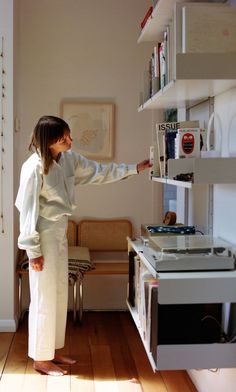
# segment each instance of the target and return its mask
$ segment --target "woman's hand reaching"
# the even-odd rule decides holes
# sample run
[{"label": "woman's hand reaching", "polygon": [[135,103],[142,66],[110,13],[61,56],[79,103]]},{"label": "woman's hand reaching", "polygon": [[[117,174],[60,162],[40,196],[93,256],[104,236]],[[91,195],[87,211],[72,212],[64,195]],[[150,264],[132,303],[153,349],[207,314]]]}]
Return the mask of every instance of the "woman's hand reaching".
[{"label": "woman's hand reaching", "polygon": [[138,174],[139,172],[147,169],[153,166],[151,165],[153,164],[151,164],[149,159],[147,159],[137,164],[137,170]]},{"label": "woman's hand reaching", "polygon": [[44,261],[44,257],[42,256],[36,258],[30,259],[29,258],[29,262],[33,270],[38,271],[42,271],[43,269]]}]

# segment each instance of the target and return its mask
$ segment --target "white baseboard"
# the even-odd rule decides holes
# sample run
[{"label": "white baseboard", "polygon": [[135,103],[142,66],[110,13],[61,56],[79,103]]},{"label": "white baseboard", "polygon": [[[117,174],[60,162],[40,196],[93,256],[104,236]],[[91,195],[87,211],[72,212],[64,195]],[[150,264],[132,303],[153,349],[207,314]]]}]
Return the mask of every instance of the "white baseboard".
[{"label": "white baseboard", "polygon": [[3,320],[0,319],[0,332],[16,332],[17,326],[17,321],[15,319]]}]

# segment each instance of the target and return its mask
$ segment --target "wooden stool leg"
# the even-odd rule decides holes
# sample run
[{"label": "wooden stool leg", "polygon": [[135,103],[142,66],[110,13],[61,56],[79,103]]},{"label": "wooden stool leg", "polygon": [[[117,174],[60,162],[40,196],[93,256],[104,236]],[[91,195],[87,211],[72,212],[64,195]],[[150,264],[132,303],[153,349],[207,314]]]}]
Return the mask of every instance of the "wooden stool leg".
[{"label": "wooden stool leg", "polygon": [[75,324],[77,320],[77,282],[76,279],[73,283],[73,320]]},{"label": "wooden stool leg", "polygon": [[21,322],[23,317],[22,312],[22,276],[19,272],[18,277],[18,300],[19,312],[18,317],[19,315],[19,319]]},{"label": "wooden stool leg", "polygon": [[79,322],[82,323],[83,309],[83,278],[79,280]]}]

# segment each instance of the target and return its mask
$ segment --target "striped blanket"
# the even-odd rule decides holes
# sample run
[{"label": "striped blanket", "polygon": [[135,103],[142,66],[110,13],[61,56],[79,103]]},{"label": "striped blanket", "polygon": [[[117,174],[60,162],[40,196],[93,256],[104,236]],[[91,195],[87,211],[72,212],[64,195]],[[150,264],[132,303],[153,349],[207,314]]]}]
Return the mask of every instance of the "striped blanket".
[{"label": "striped blanket", "polygon": [[[90,256],[89,249],[85,247],[73,246],[68,248],[68,271],[69,281],[71,285],[76,281],[81,281],[85,272],[95,268],[94,263],[91,261]],[[25,251],[19,249],[18,252],[17,270],[29,270],[29,261],[27,255]]]}]

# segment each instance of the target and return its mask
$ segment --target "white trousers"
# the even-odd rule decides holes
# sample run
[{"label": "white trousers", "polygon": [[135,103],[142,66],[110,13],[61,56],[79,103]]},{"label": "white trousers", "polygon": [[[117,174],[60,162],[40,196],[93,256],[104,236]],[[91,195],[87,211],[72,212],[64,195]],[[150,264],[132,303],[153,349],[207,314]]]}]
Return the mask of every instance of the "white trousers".
[{"label": "white trousers", "polygon": [[67,230],[68,218],[64,216],[58,221],[52,222],[39,218],[37,229],[40,234],[40,238],[41,248],[44,259],[44,267],[42,271],[35,271],[30,267],[29,272],[30,288],[29,329],[29,337],[28,352],[29,356],[35,360],[52,360],[55,354],[55,350],[64,347],[67,312],[68,296],[68,255]]}]

